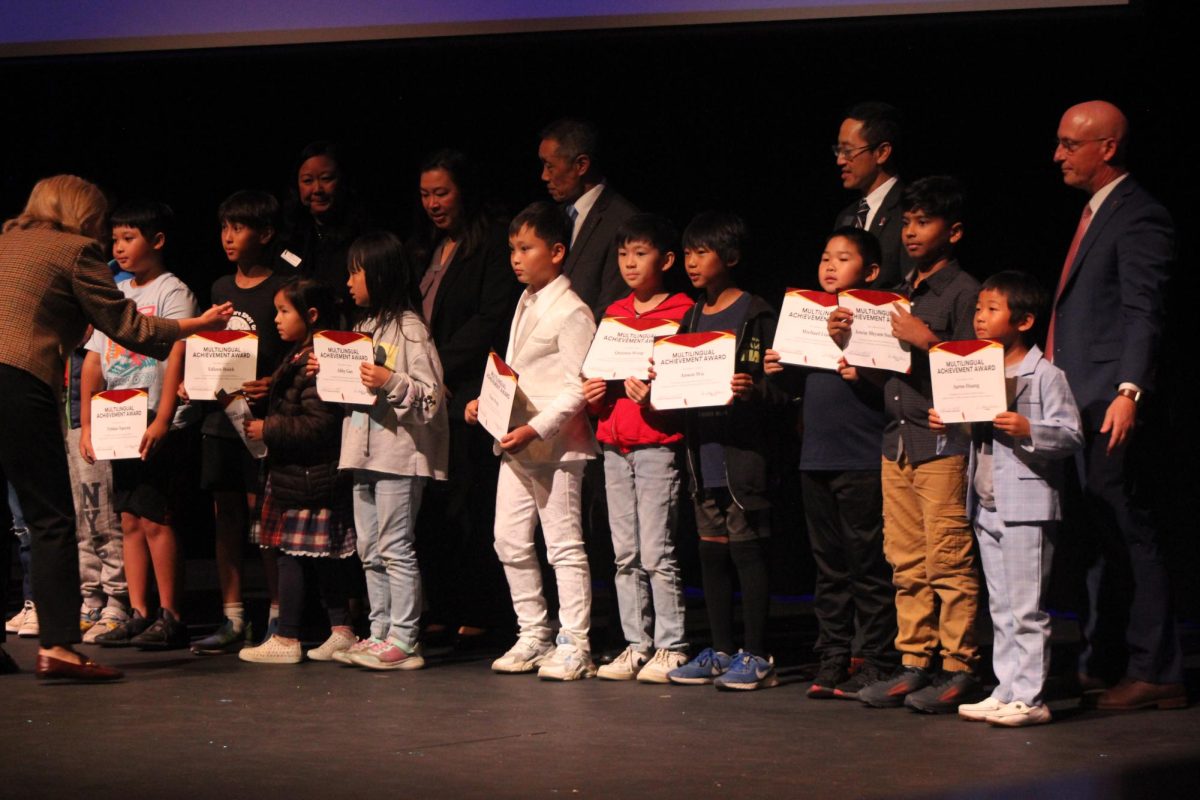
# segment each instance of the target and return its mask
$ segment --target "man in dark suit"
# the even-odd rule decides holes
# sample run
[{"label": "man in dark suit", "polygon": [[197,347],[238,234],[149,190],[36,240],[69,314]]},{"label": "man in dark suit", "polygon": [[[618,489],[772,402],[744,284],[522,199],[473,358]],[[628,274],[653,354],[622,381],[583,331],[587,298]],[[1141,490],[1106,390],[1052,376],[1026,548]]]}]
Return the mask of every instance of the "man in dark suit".
[{"label": "man in dark suit", "polygon": [[1168,578],[1150,513],[1135,488],[1138,470],[1132,468],[1140,441],[1135,431],[1143,396],[1154,391],[1154,363],[1163,328],[1163,298],[1174,249],[1174,228],[1168,212],[1129,175],[1125,166],[1126,118],[1115,105],[1095,100],[1068,108],[1059,123],[1054,160],[1061,167],[1064,183],[1089,194],[1064,264],[1055,297],[1046,352],[1065,372],[1083,417],[1087,444],[1077,459],[1080,501],[1067,517],[1094,545],[1097,559],[1087,567],[1088,608],[1083,621],[1086,641],[1080,664],[1081,680],[1122,676],[1120,682],[1099,696],[1097,706],[1110,709],[1167,708],[1186,706],[1181,653],[1170,604]]},{"label": "man in dark suit", "polygon": [[872,287],[890,289],[899,284],[912,267],[912,263],[901,241],[902,196],[905,185],[897,177],[895,149],[900,142],[901,130],[898,111],[889,104],[877,102],[862,102],[849,109],[839,131],[838,140],[833,148],[844,188],[860,193],[860,199],[843,209],[836,218],[835,228],[849,226],[866,229],[880,240],[882,257],[879,274]]},{"label": "man in dark suit", "polygon": [[563,273],[570,279],[573,290],[592,310],[598,321],[608,305],[628,291],[620,276],[614,239],[619,226],[636,212],[636,208],[606,184],[597,158],[598,132],[590,123],[562,118],[542,130],[538,154],[542,164],[542,177],[552,198],[561,205],[574,222],[572,239]]}]

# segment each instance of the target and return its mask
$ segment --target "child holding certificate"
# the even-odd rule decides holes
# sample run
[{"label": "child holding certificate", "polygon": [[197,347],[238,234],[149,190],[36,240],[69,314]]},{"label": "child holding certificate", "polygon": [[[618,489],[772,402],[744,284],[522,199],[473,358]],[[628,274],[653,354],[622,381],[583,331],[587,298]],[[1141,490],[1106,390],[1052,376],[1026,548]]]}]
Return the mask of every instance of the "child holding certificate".
[{"label": "child holding certificate", "polygon": [[[607,382],[600,377],[584,381],[584,391],[590,412],[598,418],[596,434],[603,451],[608,517],[616,562],[615,585],[623,632],[629,646],[614,660],[598,669],[601,679],[667,683],[667,672],[687,662],[684,634],[684,600],[675,544],[679,483],[678,455],[683,436],[676,414],[655,412],[649,405],[649,385],[634,376],[619,382]],[[694,303],[683,293],[672,294],[663,287],[665,274],[675,262],[676,231],[667,219],[653,214],[637,214],[623,224],[616,235],[619,269],[632,294],[609,305],[605,317],[661,319],[679,322]]]},{"label": "child holding certificate", "polygon": [[[272,271],[280,210],[277,200],[268,193],[242,190],[228,197],[218,208],[221,242],[227,259],[236,267],[234,273],[217,278],[210,292],[214,302],[231,302],[235,310],[227,330],[253,331],[259,338],[255,380],[243,384],[242,391],[257,417],[263,414],[272,375],[285,351],[274,322],[274,297],[285,280]],[[241,594],[242,551],[260,487],[259,462],[252,456],[222,407],[208,403],[202,425],[201,486],[212,494],[215,514],[215,554],[225,620],[216,632],[193,643],[191,650],[199,656],[236,652],[250,637]],[[273,630],[278,614],[275,550],[261,551],[271,602],[266,639]]]},{"label": "child holding certificate", "polygon": [[[562,269],[571,237],[571,222],[557,205],[540,201],[525,208],[509,226],[510,262],[519,282],[526,284],[514,315],[505,361],[519,377],[517,403],[512,410],[508,431],[493,448],[501,458],[495,513],[495,549],[504,567],[519,627],[518,642],[491,665],[499,673],[537,673],[541,679],[568,681],[596,676],[589,640],[591,601],[590,571],[584,547],[581,520],[581,487],[586,461],[595,458],[596,443],[586,416],[581,368],[596,329],[591,309],[572,291]],[[556,638],[550,627],[534,537],[539,520],[558,587],[560,628]],[[478,421],[480,399],[469,401],[463,417],[472,425]]]},{"label": "child holding certificate", "polygon": [[[1047,296],[1037,281],[1027,274],[1008,271],[989,277],[979,293],[974,322],[975,336],[994,340],[1003,345],[1006,382],[1010,385],[1009,408],[991,422],[970,424],[972,446],[968,479],[968,508],[979,544],[994,631],[993,668],[999,685],[981,702],[958,705],[959,717],[1006,728],[1050,723],[1051,715],[1041,698],[1049,667],[1051,622],[1043,603],[1051,563],[1064,474],[1062,463],[1084,443],[1080,416],[1064,373],[1044,359],[1039,348],[1032,343],[1034,323],[1047,306]],[[947,430],[936,411],[929,408],[929,424],[936,433]]]},{"label": "child holding certificate", "polygon": [[[142,389],[148,392],[151,417],[141,443],[141,458],[112,461],[113,507],[120,516],[123,539],[124,563],[132,615],[92,639],[103,647],[133,645],[147,649],[184,648],[188,642],[187,629],[180,620],[181,561],[171,515],[177,488],[171,485],[171,476],[180,473],[170,465],[180,457],[181,429],[194,419],[193,409],[177,405],[177,389],[182,377],[183,342],[176,342],[166,362],[128,350],[97,330],[89,341],[81,373],[80,452],[88,464],[96,461],[92,441],[91,411],[93,394],[104,389]],[[143,314],[179,319],[195,316],[196,300],[186,285],[165,268],[163,254],[173,215],[170,208],[160,203],[141,203],[122,206],[112,216],[113,257],[133,277],[117,285]],[[152,568],[161,609],[152,620],[148,595]]]},{"label": "child holding certificate", "polygon": [[[820,627],[815,648],[821,665],[806,694],[811,698],[857,699],[859,691],[872,683],[889,677],[896,667],[896,621],[891,570],[883,554],[882,493],[880,479],[880,446],[884,425],[882,385],[859,377],[856,368],[843,365],[841,371],[802,368],[802,400],[803,430],[800,460],[802,496],[807,530],[817,571],[813,608]],[[844,290],[869,287],[877,277],[882,253],[876,236],[860,228],[848,227],[837,229],[827,240],[817,273],[821,289],[834,295]],[[778,351],[766,350],[764,372],[791,379],[799,370],[784,370]],[[850,675],[852,648],[857,633],[862,661],[861,669]]]},{"label": "child holding certificate", "polygon": [[339,321],[333,288],[311,279],[299,278],[290,281],[275,294],[276,325],[282,340],[294,346],[272,378],[266,418],[246,421],[247,438],[266,441],[268,470],[258,534],[260,547],[278,549],[280,615],[277,633],[258,646],[241,648],[239,658],[247,662],[295,664],[302,660],[300,638],[306,578],[317,580],[332,632],[323,644],[307,652],[311,660],[328,661],[357,642],[349,623],[348,598],[356,567],[348,559],[356,552],[348,475],[338,471],[343,417],[342,405],[320,400],[314,375],[307,373],[313,331]]},{"label": "child holding certificate", "polygon": [[418,639],[418,623],[422,605],[422,591],[415,544],[415,527],[424,488],[430,479],[446,480],[449,442],[442,367],[421,312],[420,275],[402,253],[401,241],[390,232],[367,233],[353,241],[348,254],[349,292],[362,317],[354,329],[371,335],[375,354],[374,363],[361,363],[362,384],[375,394],[372,406],[355,405],[343,421],[339,469],[353,471],[353,505],[358,554],[362,563],[370,606],[370,637],[332,655],[338,662],[382,670],[413,670],[425,666]]},{"label": "child holding certificate", "polygon": [[[784,394],[763,379],[762,358],[766,343],[773,341],[778,315],[765,301],[738,288],[733,269],[741,263],[747,227],[740,218],[730,213],[708,212],[696,216],[683,233],[685,270],[692,284],[704,294],[685,318],[679,332],[732,331],[736,337],[736,368],[730,385],[734,398],[729,405],[691,410],[686,413],[687,459],[696,518],[705,602],[712,634],[712,644],[687,663],[668,672],[670,681],[679,684],[716,684],[717,688],[750,690],[778,685],[773,661],[766,652],[765,632],[769,602],[766,551],[771,503],[767,495],[770,438],[767,403],[784,401]],[[744,649],[734,650],[733,613],[735,571],[743,595]]]},{"label": "child holding certificate", "polygon": [[[902,662],[895,674],[858,691],[859,700],[873,707],[906,707],[926,713],[953,713],[959,704],[977,700],[982,690],[975,671],[979,656],[974,630],[980,589],[970,526],[966,518],[965,475],[969,442],[957,437],[940,437],[929,429],[928,410],[933,404],[927,350],[940,341],[973,338],[973,314],[979,286],[956,262],[953,250],[963,234],[964,195],[958,181],[938,176],[921,179],[908,186],[903,197],[903,242],[915,265],[900,290],[910,298],[912,313],[898,307],[892,318],[894,336],[912,345],[911,373],[888,373],[884,384],[885,420],[882,469],[885,555],[893,570],[898,631],[896,643]],[[842,346],[854,315],[840,307],[830,314],[829,332]]]}]

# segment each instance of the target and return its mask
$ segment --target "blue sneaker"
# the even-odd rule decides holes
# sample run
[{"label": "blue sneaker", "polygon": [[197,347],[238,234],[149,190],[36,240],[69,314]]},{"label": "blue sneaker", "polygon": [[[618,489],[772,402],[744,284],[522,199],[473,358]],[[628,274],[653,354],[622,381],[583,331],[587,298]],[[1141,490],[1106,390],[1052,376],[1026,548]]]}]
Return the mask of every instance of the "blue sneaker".
[{"label": "blue sneaker", "polygon": [[714,679],[724,674],[730,667],[732,660],[728,654],[708,648],[684,665],[674,669],[668,673],[668,678],[672,683],[684,685],[695,685],[712,683]]},{"label": "blue sneaker", "polygon": [[777,686],[779,682],[774,667],[773,658],[764,658],[740,649],[734,657],[728,669],[713,682],[718,689],[731,690],[752,690]]},{"label": "blue sneaker", "polygon": [[252,641],[252,630],[249,622],[245,622],[241,630],[236,630],[232,621],[227,618],[220,628],[214,633],[191,643],[191,652],[196,655],[217,655],[236,652],[241,649],[243,645]]}]

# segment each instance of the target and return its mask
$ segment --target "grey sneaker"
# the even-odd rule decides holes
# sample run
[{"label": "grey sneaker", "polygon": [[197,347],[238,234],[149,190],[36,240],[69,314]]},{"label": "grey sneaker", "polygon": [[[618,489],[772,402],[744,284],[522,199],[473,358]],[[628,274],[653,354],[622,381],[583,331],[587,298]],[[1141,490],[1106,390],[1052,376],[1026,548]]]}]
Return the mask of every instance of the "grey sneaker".
[{"label": "grey sneaker", "polygon": [[597,671],[597,675],[600,679],[619,681],[627,681],[636,679],[643,666],[648,662],[649,658],[647,654],[638,650],[634,646],[630,645],[616,658],[611,662],[600,667]]},{"label": "grey sneaker", "polygon": [[141,615],[135,608],[127,620],[106,633],[100,634],[95,637],[93,642],[103,647],[126,647],[130,645],[130,640],[135,636],[140,634],[150,626],[151,621]]},{"label": "grey sneaker", "polygon": [[556,646],[553,652],[541,665],[538,670],[538,677],[543,680],[569,681],[590,678],[597,674],[597,670],[591,658],[589,648],[578,644],[575,638],[561,632],[556,639]]},{"label": "grey sneaker", "polygon": [[520,638],[509,651],[493,662],[491,666],[492,670],[498,673],[515,674],[532,672],[538,669],[554,650],[553,645],[547,642],[531,638]]}]

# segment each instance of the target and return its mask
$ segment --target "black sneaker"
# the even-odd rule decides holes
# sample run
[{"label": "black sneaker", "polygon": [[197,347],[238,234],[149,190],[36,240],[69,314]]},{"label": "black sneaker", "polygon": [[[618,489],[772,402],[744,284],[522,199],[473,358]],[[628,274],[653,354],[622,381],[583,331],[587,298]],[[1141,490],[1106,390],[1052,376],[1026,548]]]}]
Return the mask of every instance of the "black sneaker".
[{"label": "black sneaker", "polygon": [[879,708],[895,708],[903,705],[908,694],[927,687],[933,681],[929,669],[913,666],[901,666],[887,679],[877,681],[858,691],[858,700],[869,706]]},{"label": "black sneaker", "polygon": [[807,691],[807,696],[812,699],[827,699],[835,696],[835,687],[847,679],[848,671],[846,662],[837,660],[822,661],[818,671]]},{"label": "black sneaker", "polygon": [[857,671],[844,681],[837,684],[834,688],[831,696],[837,699],[858,700],[860,691],[873,684],[886,680],[891,676],[890,672],[871,663],[867,662]]},{"label": "black sneaker", "polygon": [[929,686],[909,694],[904,700],[904,705],[912,710],[932,714],[957,713],[958,705],[974,703],[982,699],[984,694],[981,682],[973,673],[966,671],[947,672],[943,669]]},{"label": "black sneaker", "polygon": [[151,624],[150,620],[143,616],[135,608],[126,621],[117,625],[114,629],[98,636],[92,642],[103,647],[128,647],[131,643],[131,639],[143,633]]},{"label": "black sneaker", "polygon": [[130,644],[144,650],[163,650],[187,647],[189,643],[187,628],[168,609],[161,609],[158,619],[141,633],[130,640]]}]

